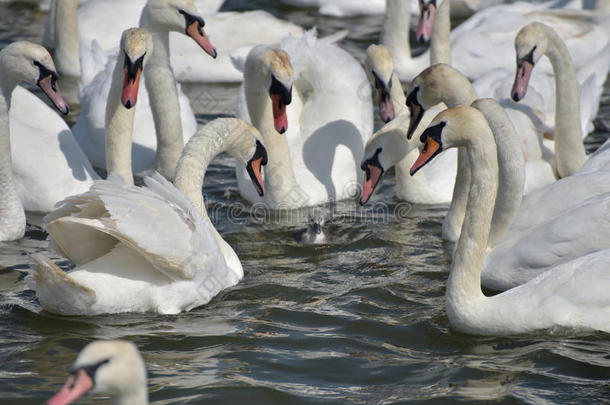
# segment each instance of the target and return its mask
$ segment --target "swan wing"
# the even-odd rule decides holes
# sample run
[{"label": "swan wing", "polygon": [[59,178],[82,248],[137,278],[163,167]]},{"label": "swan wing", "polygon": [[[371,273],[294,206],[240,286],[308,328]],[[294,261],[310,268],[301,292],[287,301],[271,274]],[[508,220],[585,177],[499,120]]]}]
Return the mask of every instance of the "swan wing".
[{"label": "swan wing", "polygon": [[215,269],[220,272],[227,272],[227,267],[215,237],[211,224],[200,215],[187,198],[159,174],[145,180],[148,187],[139,188],[117,181],[98,181],[87,193],[64,200],[55,212],[45,217],[46,227],[61,251],[77,264],[88,262],[108,252],[119,241],[128,246],[146,259],[158,270],[173,280],[193,279],[204,269]]}]

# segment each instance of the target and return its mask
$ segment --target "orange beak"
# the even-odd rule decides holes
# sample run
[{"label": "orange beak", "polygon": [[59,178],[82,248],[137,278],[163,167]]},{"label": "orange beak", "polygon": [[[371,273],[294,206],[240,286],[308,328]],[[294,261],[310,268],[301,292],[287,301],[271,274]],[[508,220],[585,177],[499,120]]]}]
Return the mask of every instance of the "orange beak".
[{"label": "orange beak", "polygon": [[57,77],[50,74],[46,76],[39,79],[37,84],[53,103],[58,110],[65,115],[68,114],[69,110],[68,104],[66,103],[61,94],[57,85]]},{"label": "orange beak", "polygon": [[203,27],[202,20],[196,19],[187,25],[185,30],[186,34],[193,38],[198,45],[207,53],[214,58],[218,57],[217,56],[217,52],[215,48],[211,43],[208,36],[206,35]]},{"label": "orange beak", "polygon": [[288,123],[286,109],[286,105],[284,102],[282,94],[271,94],[273,110],[274,125],[276,130],[281,134],[285,133],[288,128]]},{"label": "orange beak", "polygon": [[264,185],[262,177],[262,171],[263,159],[262,157],[252,161],[250,165],[252,173],[251,178],[253,184],[257,191],[260,197],[264,195]]},{"label": "orange beak", "polygon": [[431,4],[426,8],[421,10],[418,24],[416,32],[416,37],[419,42],[426,43],[430,40],[433,27],[436,10],[435,5]]},{"label": "orange beak", "polygon": [[128,67],[126,62],[124,78],[122,93],[121,98],[122,104],[128,109],[132,108],[136,104],[138,95],[139,84],[140,78],[142,71],[141,67],[135,68],[135,73]]},{"label": "orange beak", "polygon": [[413,175],[420,169],[437,155],[441,150],[441,145],[430,137],[426,137],[426,142],[423,147],[418,158],[411,168],[410,170],[410,174]]},{"label": "orange beak", "polygon": [[512,99],[515,101],[521,100],[526,94],[526,93],[531,75],[534,65],[528,61],[524,61],[521,66],[518,67],[517,70],[514,83],[511,92]]},{"label": "orange beak", "polygon": [[360,205],[365,205],[368,201],[372,195],[384,172],[382,168],[375,165],[369,164],[365,164],[364,169],[365,173],[363,186],[360,201]]},{"label": "orange beak", "polygon": [[71,403],[81,397],[94,387],[93,381],[86,372],[84,369],[78,369],[73,375],[69,377],[61,390],[49,400],[47,402],[48,405],[66,405]]}]

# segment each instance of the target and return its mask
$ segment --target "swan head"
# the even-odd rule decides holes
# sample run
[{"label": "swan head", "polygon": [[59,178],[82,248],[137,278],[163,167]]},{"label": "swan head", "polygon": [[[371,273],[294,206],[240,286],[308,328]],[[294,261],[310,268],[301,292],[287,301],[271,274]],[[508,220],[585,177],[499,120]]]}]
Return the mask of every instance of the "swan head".
[{"label": "swan head", "polygon": [[426,43],[430,40],[434,23],[434,21],[438,8],[443,1],[444,0],[419,0],[420,15],[416,32],[416,37],[418,41],[422,43]]},{"label": "swan head", "polygon": [[450,98],[463,89],[472,89],[472,85],[465,76],[448,64],[439,63],[431,66],[427,68],[414,78],[407,90],[406,104],[409,110],[411,116],[411,120],[409,128],[407,132],[407,139],[411,139],[425,112],[430,108],[440,103],[445,99]]},{"label": "swan head", "polygon": [[58,110],[64,114],[69,112],[68,104],[66,103],[61,94],[57,83],[58,77],[54,63],[48,51],[41,46],[30,42],[22,41],[18,41],[10,44],[0,52],[0,57],[1,69],[6,79],[14,81],[15,85],[21,81],[25,81],[31,84],[36,84],[47,96]]},{"label": "swan head", "polygon": [[370,82],[374,88],[379,108],[381,118],[383,122],[387,123],[395,118],[395,113],[391,98],[391,91],[393,84],[394,67],[391,52],[386,46],[373,44],[368,47],[366,52],[365,69]]},{"label": "swan head", "polygon": [[140,395],[146,395],[146,367],[135,345],[131,342],[116,340],[108,340],[106,341],[95,341],[87,345],[79,354],[71,370],[71,375],[61,390],[46,403],[50,405],[61,405],[70,404],[88,392],[101,394],[116,398],[135,398]]},{"label": "swan head", "polygon": [[153,50],[153,44],[151,36],[145,29],[139,28],[131,28],[123,32],[121,40],[121,46],[124,56],[124,78],[121,99],[123,105],[128,109],[136,105],[140,78],[144,67]]},{"label": "swan head", "polygon": [[143,10],[141,19],[144,27],[165,31],[172,31],[181,32],[189,36],[207,53],[215,59],[217,56],[217,51],[210,41],[204,30],[205,23],[192,0],[149,0]]},{"label": "swan head", "polygon": [[364,156],[361,164],[361,168],[364,172],[362,190],[360,200],[360,205],[365,205],[373,194],[384,173],[404,158],[411,148],[406,140],[403,122],[410,118],[407,116],[403,115],[387,124],[371,137],[367,142],[365,147]]},{"label": "swan head", "polygon": [[278,133],[282,134],[286,132],[288,128],[288,120],[286,110],[286,106],[290,104],[292,99],[292,91],[294,71],[288,54],[282,50],[266,46],[257,46],[251,50],[246,61],[246,65],[245,70],[250,80],[258,86],[263,86],[263,91],[267,93],[271,99],[274,124],[274,126]]},{"label": "swan head", "polygon": [[423,145],[418,158],[409,171],[412,176],[420,169],[432,160],[443,151],[452,147],[469,146],[473,139],[484,131],[487,131],[489,142],[493,142],[493,137],[487,121],[485,117],[481,112],[474,108],[469,106],[457,106],[443,111],[434,118],[420,137],[420,140]]},{"label": "swan head", "polygon": [[534,22],[526,25],[520,30],[515,39],[516,60],[517,68],[515,79],[511,92],[511,96],[514,101],[520,101],[526,94],[531,74],[535,65],[540,59],[548,47],[548,38],[546,34],[547,26],[541,23]]},{"label": "swan head", "polygon": [[258,194],[262,197],[264,194],[264,184],[262,176],[262,167],[266,165],[268,161],[267,151],[261,140],[260,132],[253,126],[245,121],[234,119],[235,124],[241,128],[235,128],[232,132],[238,135],[233,137],[226,150],[231,155],[240,163],[244,166]]}]

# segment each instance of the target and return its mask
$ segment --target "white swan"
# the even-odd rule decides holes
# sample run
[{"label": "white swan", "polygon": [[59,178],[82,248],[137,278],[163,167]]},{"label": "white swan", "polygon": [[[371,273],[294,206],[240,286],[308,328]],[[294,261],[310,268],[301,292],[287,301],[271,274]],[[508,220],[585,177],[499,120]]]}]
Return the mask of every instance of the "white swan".
[{"label": "white swan", "polygon": [[[222,1],[195,1],[196,7],[205,18],[205,30],[207,35],[212,38],[218,52],[216,60],[211,60],[197,49],[197,45],[178,33],[170,33],[170,53],[171,65],[179,82],[240,82],[244,76],[231,64],[231,57],[239,56],[245,57],[250,49],[257,44],[278,44],[281,38],[289,34],[300,36],[305,32],[301,27],[290,22],[281,20],[266,11],[258,10],[239,12],[217,12]],[[79,9],[80,34],[82,43],[88,46],[95,40],[106,53],[115,49],[122,30],[138,24],[139,16],[146,2],[145,0],[131,0],[127,2],[122,0],[90,0]],[[112,21],[112,24],[98,24],[99,20]]]},{"label": "white swan", "polygon": [[[258,128],[269,151],[269,163],[266,171],[266,196],[262,201],[273,208],[289,208],[315,205],[355,197],[360,174],[358,165],[362,157],[363,145],[373,128],[372,100],[365,73],[359,63],[348,53],[336,46],[315,37],[315,31],[311,31],[299,39],[288,37],[282,41],[281,50],[265,46],[256,46],[249,54],[245,63],[243,92],[238,107],[238,116],[246,118]],[[238,169],[237,176],[240,193],[251,202],[261,201],[255,191],[246,181],[245,171]]]},{"label": "white swan", "polygon": [[75,263],[77,268],[66,274],[45,257],[37,255],[32,286],[43,308],[51,312],[66,315],[87,315],[128,312],[155,312],[163,314],[175,314],[207,303],[220,291],[236,284],[244,275],[238,256],[215,230],[206,213],[201,191],[207,166],[216,155],[226,150],[246,167],[257,190],[263,194],[261,168],[266,162],[266,151],[257,138],[258,132],[250,125],[238,119],[225,118],[212,121],[200,130],[186,145],[176,171],[175,187],[157,173],[145,179],[146,187],[136,187],[120,181],[97,181],[87,193],[65,199],[54,212],[45,217],[45,227],[59,251]]},{"label": "white swan", "polygon": [[449,42],[450,28],[450,6],[448,0],[439,0],[438,10],[436,3],[425,0],[420,0],[422,10],[419,20],[417,36],[430,41],[430,50],[412,58],[409,39],[409,16],[411,0],[387,0],[387,10],[385,14],[381,37],[381,43],[389,49],[393,58],[395,71],[402,80],[410,80],[431,64],[442,63],[451,63],[451,58]]},{"label": "white swan", "polygon": [[[214,56],[215,52],[205,34],[200,29],[204,21],[199,17],[191,0],[150,0],[142,11],[141,26],[151,32],[155,50],[144,72],[144,82],[148,95],[143,91],[139,97],[141,101],[136,111],[132,155],[133,172],[138,173],[154,168],[167,178],[172,178],[176,163],[184,144],[196,130],[196,122],[188,100],[177,88],[169,60],[169,31],[185,32],[207,52]],[[84,89],[81,99],[82,111],[73,130],[78,140],[94,166],[105,168],[104,142],[106,102],[110,88],[114,60],[109,60],[106,69],[98,75],[94,81]]]},{"label": "white swan", "polygon": [[544,54],[548,57],[553,67],[555,78],[556,95],[555,134],[555,165],[559,177],[565,177],[573,174],[581,167],[586,159],[580,122],[580,115],[579,91],[575,72],[569,52],[563,41],[551,27],[537,22],[525,25],[519,32],[515,39],[515,46],[517,57],[517,70],[513,87],[511,91],[512,98],[517,101],[525,96],[532,71]]},{"label": "white swan", "polygon": [[525,284],[492,297],[487,297],[482,293],[480,285],[484,257],[487,246],[494,203],[496,197],[498,165],[493,136],[485,118],[481,113],[471,107],[461,106],[444,111],[435,118],[422,136],[425,144],[420,157],[411,170],[414,173],[443,150],[453,147],[465,147],[469,155],[472,173],[466,216],[451,268],[446,293],[446,309],[451,326],[461,332],[483,335],[505,335],[535,332],[543,329],[558,328],[610,331],[610,301],[607,293],[610,277],[607,269],[610,258],[610,250],[598,252],[558,266]]},{"label": "white swan", "polygon": [[[5,186],[14,190],[19,198],[23,210],[35,212],[50,212],[58,201],[68,196],[88,189],[96,175],[63,120],[43,102],[31,93],[16,85],[22,80],[39,85],[61,112],[67,113],[68,108],[57,87],[57,76],[53,62],[47,51],[38,45],[24,42],[17,42],[3,49],[1,65],[2,107],[3,134],[7,136],[3,142],[2,153],[7,155],[3,160],[12,169],[11,180],[6,180]],[[7,191],[6,202],[10,201],[12,192]]]},{"label": "white swan", "polygon": [[148,405],[147,373],[145,364],[136,346],[131,342],[119,340],[100,340],[89,343],[79,354],[70,371],[70,376],[61,390],[45,403],[49,405],[66,405],[78,399],[88,393],[99,394],[110,397],[113,403],[121,404],[142,405]]},{"label": "white swan", "polygon": [[[313,7],[318,8],[318,12],[323,15],[328,15],[338,17],[346,17],[358,15],[381,14],[385,13],[388,8],[386,4],[386,0],[281,0],[287,4],[299,7]],[[503,0],[451,0],[451,15],[457,17],[465,17],[483,8],[503,2]],[[417,14],[419,10],[415,5],[411,10],[412,14]]]}]

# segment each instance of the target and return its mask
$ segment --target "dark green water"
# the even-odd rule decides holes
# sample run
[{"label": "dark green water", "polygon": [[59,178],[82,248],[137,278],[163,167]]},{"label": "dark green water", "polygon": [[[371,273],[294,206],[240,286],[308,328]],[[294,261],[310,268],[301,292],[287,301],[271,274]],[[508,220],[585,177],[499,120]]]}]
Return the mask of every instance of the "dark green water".
[{"label": "dark green water", "polygon": [[[305,224],[305,212],[293,212],[290,218],[263,218],[251,214],[237,192],[232,159],[221,155],[208,171],[205,190],[209,211],[220,233],[240,256],[246,274],[241,284],[220,294],[208,305],[178,316],[130,315],[64,318],[44,312],[23,280],[30,261],[26,253],[49,250],[45,234],[33,226],[24,240],[0,245],[0,294],[0,404],[38,404],[49,398],[63,383],[79,350],[92,339],[123,338],[136,342],[148,366],[151,402],[163,404],[238,403],[280,404],[293,403],[447,403],[464,402],[550,404],[607,404],[610,397],[610,336],[600,333],[586,336],[536,335],[508,338],[481,338],[451,332],[444,310],[444,292],[452,247],[439,239],[444,209],[401,204],[393,195],[393,173],[389,173],[370,205],[364,210],[351,201],[334,208],[330,226],[331,244],[308,248],[292,242],[291,233]],[[272,0],[228,1],[225,9],[263,8],[305,26],[318,25],[322,34],[346,28],[352,31],[344,46],[360,59],[367,44],[377,40],[381,17],[338,19],[320,17],[313,11],[288,8]],[[0,5],[0,48],[15,39],[38,39],[45,16],[28,7]],[[202,123],[231,111],[237,88],[217,85],[206,88],[186,88]],[[610,122],[610,90],[606,92],[599,118]],[[204,101],[203,93],[213,96],[213,111]],[[608,136],[599,131],[592,145]],[[81,403],[100,403],[89,398]]]}]

